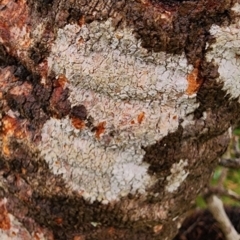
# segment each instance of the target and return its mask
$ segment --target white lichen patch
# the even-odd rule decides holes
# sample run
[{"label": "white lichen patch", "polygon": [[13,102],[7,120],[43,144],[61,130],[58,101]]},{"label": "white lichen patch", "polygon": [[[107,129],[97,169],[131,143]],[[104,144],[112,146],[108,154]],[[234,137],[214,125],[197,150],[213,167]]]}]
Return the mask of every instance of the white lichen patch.
[{"label": "white lichen patch", "polygon": [[184,169],[187,165],[188,167],[188,160],[183,160],[181,159],[178,163],[174,163],[171,168],[171,176],[170,174],[167,178],[167,184],[165,188],[166,190],[167,191],[171,193],[175,191],[179,188],[182,183],[186,178],[188,176],[189,172]]},{"label": "white lichen patch", "polygon": [[48,61],[50,68],[56,72],[65,74],[72,84],[76,85],[82,89],[90,89],[113,98],[117,100],[122,99],[139,99],[144,100],[149,99],[153,100],[161,98],[163,93],[173,94],[171,98],[174,98],[174,94],[183,93],[187,87],[187,74],[193,70],[192,66],[187,64],[187,58],[183,55],[171,55],[163,52],[159,53],[152,53],[141,47],[141,42],[136,40],[131,29],[126,28],[123,30],[115,30],[111,24],[111,18],[104,22],[99,22],[95,21],[89,25],[85,25],[81,28],[77,25],[68,25],[63,29],[59,29],[57,38]]},{"label": "white lichen patch", "polygon": [[230,94],[232,98],[239,98],[240,94],[240,34],[240,4],[236,3],[232,9],[238,16],[235,20],[231,25],[225,27],[221,27],[217,25],[213,25],[210,30],[211,35],[216,38],[216,42],[208,46],[208,51],[206,57],[209,62],[213,60],[219,67],[218,69],[219,75],[219,82],[224,82],[224,89]]},{"label": "white lichen patch", "polygon": [[68,180],[73,189],[82,192],[84,198],[92,201],[97,200],[106,203],[109,201],[115,200],[127,195],[129,193],[144,193],[146,188],[156,181],[147,174],[148,164],[142,162],[144,152],[138,143],[131,143],[127,146],[119,146],[115,144],[106,145],[102,142],[95,139],[94,134],[87,130],[76,130],[71,124],[68,118],[60,120],[52,119],[47,122],[42,130],[42,138],[41,153],[50,166],[55,174],[62,174],[64,178]]},{"label": "white lichen patch", "polygon": [[48,163],[54,174],[61,174],[66,181],[73,189],[81,191],[84,198],[92,201],[97,200],[106,203],[113,200],[117,200],[130,193],[143,193],[156,182],[156,178],[147,173],[149,165],[142,160],[146,152],[141,148],[155,143],[160,140],[170,132],[175,132],[179,125],[179,119],[189,115],[187,121],[192,121],[191,114],[197,107],[195,95],[189,96],[185,94],[188,85],[187,76],[194,68],[187,63],[185,55],[172,55],[164,53],[156,53],[148,52],[141,47],[140,41],[136,40],[130,28],[114,29],[111,24],[111,18],[104,22],[94,22],[80,27],[76,25],[68,25],[58,30],[58,34],[48,59],[49,69],[59,74],[64,74],[68,79],[68,87],[70,91],[70,99],[72,106],[80,104],[85,106],[89,117],[91,117],[93,126],[104,123],[104,128],[98,137],[91,128],[85,126],[82,130],[76,130],[68,117],[60,120],[52,119],[46,122],[42,130],[42,141],[39,147],[42,155]]}]

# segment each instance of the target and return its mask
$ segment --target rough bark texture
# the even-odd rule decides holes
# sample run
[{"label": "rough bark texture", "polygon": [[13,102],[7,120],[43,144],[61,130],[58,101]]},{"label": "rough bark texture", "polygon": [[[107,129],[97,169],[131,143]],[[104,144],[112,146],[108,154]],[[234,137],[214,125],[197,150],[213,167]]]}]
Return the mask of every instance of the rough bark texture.
[{"label": "rough bark texture", "polygon": [[182,218],[196,196],[206,184],[220,156],[228,145],[228,128],[240,119],[240,51],[240,5],[238,0],[190,0],[186,1],[168,0],[78,0],[38,0],[1,0],[0,5],[0,127],[0,148],[1,212],[0,225],[2,237],[14,239],[99,239],[144,239],[172,239]]}]

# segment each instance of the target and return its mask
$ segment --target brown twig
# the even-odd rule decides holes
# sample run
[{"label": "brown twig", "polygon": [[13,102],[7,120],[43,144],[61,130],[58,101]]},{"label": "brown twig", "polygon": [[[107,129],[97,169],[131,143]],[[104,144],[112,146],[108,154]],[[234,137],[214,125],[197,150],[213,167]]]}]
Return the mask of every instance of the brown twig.
[{"label": "brown twig", "polygon": [[240,169],[240,158],[231,159],[233,158],[226,159],[222,158],[224,159],[220,159],[219,164],[221,166],[233,169]]}]

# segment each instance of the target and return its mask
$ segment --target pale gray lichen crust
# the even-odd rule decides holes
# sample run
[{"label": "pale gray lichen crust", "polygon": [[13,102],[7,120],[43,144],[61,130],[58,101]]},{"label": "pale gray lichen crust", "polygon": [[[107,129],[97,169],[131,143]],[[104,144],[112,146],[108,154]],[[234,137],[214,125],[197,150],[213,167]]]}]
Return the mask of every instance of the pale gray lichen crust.
[{"label": "pale gray lichen crust", "polygon": [[170,173],[171,171],[171,175],[170,175],[166,178],[167,180],[167,184],[165,187],[166,191],[167,191],[171,193],[177,190],[178,188],[186,178],[188,176],[189,172],[184,168],[188,166],[188,160],[183,160],[181,159],[178,163],[174,163],[171,168]]},{"label": "pale gray lichen crust", "polygon": [[223,82],[224,86],[223,89],[229,93],[232,98],[238,98],[240,103],[240,97],[239,99],[240,93],[240,4],[236,3],[232,9],[238,16],[235,20],[234,23],[229,26],[221,27],[217,25],[213,25],[210,30],[211,35],[216,39],[215,43],[214,43],[207,47],[207,53],[206,57],[209,62],[213,61],[218,67],[219,77],[218,81]]},{"label": "pale gray lichen crust", "polygon": [[[185,119],[185,124],[192,121],[193,112],[199,106],[196,102],[196,95],[189,96],[185,94],[188,86],[187,75],[193,70],[193,66],[188,64],[185,55],[175,55],[149,52],[141,46],[141,42],[135,38],[130,28],[114,29],[110,19],[101,22],[95,21],[81,27],[75,24],[70,24],[59,30],[48,60],[49,69],[59,74],[64,74],[69,81],[67,86],[70,90],[70,99],[72,106],[80,104],[84,105],[93,120],[93,125],[97,126],[100,122],[105,122],[105,130],[98,139],[95,133],[87,128],[80,130],[75,129],[68,117],[59,120],[53,118],[46,122],[42,130],[42,139],[40,147],[41,154],[48,163],[54,174],[62,174],[67,183],[75,190],[80,191],[84,198],[92,202],[96,200],[106,203],[116,200],[131,193],[145,194],[147,190],[156,183],[157,179],[148,173],[149,164],[143,162],[145,152],[142,148],[153,144],[160,140],[170,132],[176,131],[179,125],[179,119]],[[114,137],[109,133],[115,132]]]}]

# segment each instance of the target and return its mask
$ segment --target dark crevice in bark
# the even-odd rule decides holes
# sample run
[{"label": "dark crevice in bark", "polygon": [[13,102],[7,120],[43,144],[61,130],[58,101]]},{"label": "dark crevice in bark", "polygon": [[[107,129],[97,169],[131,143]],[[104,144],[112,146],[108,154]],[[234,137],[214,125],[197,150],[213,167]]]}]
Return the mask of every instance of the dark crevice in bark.
[{"label": "dark crevice in bark", "polygon": [[47,44],[41,41],[39,41],[35,43],[33,47],[29,50],[29,55],[30,59],[32,59],[36,65],[41,63],[45,59],[46,59],[49,54],[49,50]]},{"label": "dark crevice in bark", "polygon": [[49,12],[53,10],[53,4],[54,0],[41,0],[33,2],[29,1],[26,3],[29,4],[30,8],[31,9],[35,12],[40,16],[43,17],[47,17],[49,13]]},{"label": "dark crevice in bark", "polygon": [[5,67],[11,65],[9,66],[16,64],[16,59],[8,54],[6,47],[1,43],[0,44],[0,67]]}]

